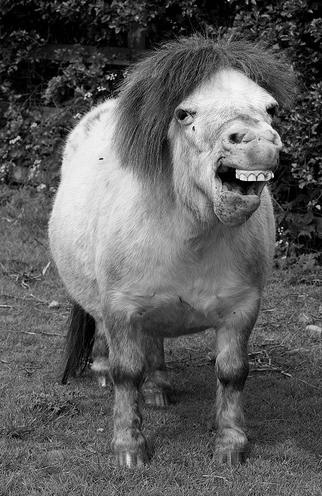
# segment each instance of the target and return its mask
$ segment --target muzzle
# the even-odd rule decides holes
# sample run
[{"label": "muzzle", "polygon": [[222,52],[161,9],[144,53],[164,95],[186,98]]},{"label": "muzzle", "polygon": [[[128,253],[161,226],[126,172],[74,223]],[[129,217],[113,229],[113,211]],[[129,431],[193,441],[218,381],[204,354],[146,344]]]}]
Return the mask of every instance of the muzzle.
[{"label": "muzzle", "polygon": [[274,170],[278,167],[279,153],[282,147],[282,143],[278,134],[270,125],[265,122],[252,121],[247,125],[241,119],[228,125],[222,135],[220,157],[216,166],[214,182],[214,210],[216,215],[223,224],[230,226],[236,226],[245,222],[256,210],[259,206],[261,193],[264,187],[274,176]]}]

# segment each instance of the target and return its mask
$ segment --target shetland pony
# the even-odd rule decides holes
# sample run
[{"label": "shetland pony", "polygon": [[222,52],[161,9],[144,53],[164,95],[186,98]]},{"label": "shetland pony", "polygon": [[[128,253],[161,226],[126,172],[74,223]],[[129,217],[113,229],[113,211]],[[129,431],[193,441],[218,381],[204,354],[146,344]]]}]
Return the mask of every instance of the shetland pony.
[{"label": "shetland pony", "polygon": [[210,328],[216,329],[216,363],[217,385],[215,420],[218,428],[213,450],[220,461],[235,464],[243,461],[247,448],[242,401],[242,392],[248,372],[247,342],[256,319],[274,248],[274,218],[267,182],[273,177],[282,144],[272,122],[278,105],[289,105],[294,88],[292,72],[269,52],[247,42],[217,42],[199,35],[167,43],[132,68],[116,99],[108,100],[87,114],[69,135],[64,152],[60,183],[54,204],[49,227],[50,246],[60,275],[74,303],[68,336],[67,355],[63,382],[85,364],[93,345],[104,350],[97,353],[92,367],[103,375],[107,370],[114,383],[114,420],[113,449],[118,465],[130,467],[141,466],[148,461],[147,444],[141,429],[141,417],[138,403],[140,387],[148,404],[166,406],[169,382],[165,368],[163,339]]}]

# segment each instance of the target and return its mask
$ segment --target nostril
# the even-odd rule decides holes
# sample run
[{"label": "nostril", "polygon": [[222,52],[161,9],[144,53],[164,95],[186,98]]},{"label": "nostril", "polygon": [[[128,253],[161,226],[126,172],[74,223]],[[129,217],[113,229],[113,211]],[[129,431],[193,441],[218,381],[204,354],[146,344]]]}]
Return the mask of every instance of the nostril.
[{"label": "nostril", "polygon": [[243,140],[244,137],[246,133],[232,133],[229,137],[229,139],[230,143],[235,144],[240,144]]},{"label": "nostril", "polygon": [[251,130],[247,129],[243,129],[238,132],[232,133],[228,137],[230,145],[231,144],[240,144],[242,143],[247,144],[247,143],[256,139],[256,134]]}]

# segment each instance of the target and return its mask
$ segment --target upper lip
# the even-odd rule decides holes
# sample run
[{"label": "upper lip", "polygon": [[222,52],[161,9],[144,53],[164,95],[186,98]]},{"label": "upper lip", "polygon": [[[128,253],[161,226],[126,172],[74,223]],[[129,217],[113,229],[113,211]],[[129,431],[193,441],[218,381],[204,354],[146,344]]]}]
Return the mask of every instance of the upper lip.
[{"label": "upper lip", "polygon": [[278,159],[276,159],[273,164],[272,162],[269,166],[264,166],[264,167],[259,163],[253,162],[255,163],[248,164],[247,165],[237,163],[229,158],[224,156],[223,156],[218,159],[217,164],[217,171],[220,167],[223,168],[227,168],[243,170],[251,172],[254,171],[258,171],[260,170],[264,172],[269,170],[270,171],[274,172],[276,169],[278,165]]}]

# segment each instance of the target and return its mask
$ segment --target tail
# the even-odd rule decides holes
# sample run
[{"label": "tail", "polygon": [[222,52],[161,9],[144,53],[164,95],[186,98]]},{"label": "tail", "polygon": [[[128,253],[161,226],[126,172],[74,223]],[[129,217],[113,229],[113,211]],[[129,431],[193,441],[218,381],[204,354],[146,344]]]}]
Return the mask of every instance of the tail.
[{"label": "tail", "polygon": [[95,321],[93,317],[84,310],[81,306],[76,303],[74,303],[70,314],[69,325],[66,342],[66,355],[64,372],[62,378],[62,384],[66,384],[69,376],[80,375],[84,370],[86,366],[93,347],[95,334]]}]

